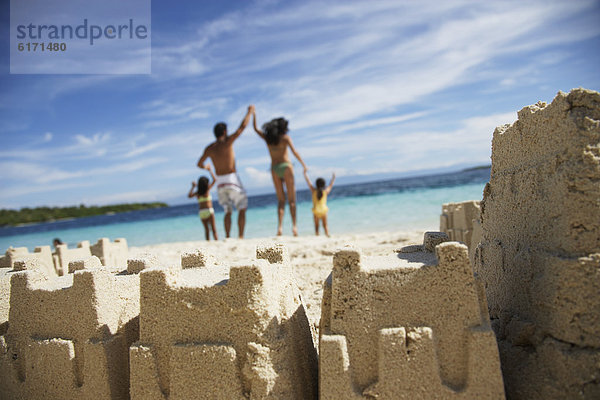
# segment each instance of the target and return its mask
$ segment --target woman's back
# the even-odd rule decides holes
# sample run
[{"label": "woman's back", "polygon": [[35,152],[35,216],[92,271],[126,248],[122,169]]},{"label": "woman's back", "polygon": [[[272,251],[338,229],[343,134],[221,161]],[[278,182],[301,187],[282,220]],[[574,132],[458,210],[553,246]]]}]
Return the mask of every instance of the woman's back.
[{"label": "woman's back", "polygon": [[276,144],[267,144],[268,149],[272,160],[272,164],[278,164],[284,162],[290,162],[289,156],[287,150],[289,142],[289,138],[287,134],[281,136],[279,142]]}]

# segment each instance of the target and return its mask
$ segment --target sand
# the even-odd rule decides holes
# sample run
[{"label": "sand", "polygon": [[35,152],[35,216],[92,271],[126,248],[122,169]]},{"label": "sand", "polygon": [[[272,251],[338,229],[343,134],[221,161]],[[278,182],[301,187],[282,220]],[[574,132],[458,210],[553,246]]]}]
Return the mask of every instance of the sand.
[{"label": "sand", "polygon": [[167,243],[129,248],[129,259],[142,258],[147,255],[155,257],[159,265],[180,265],[182,255],[200,249],[214,255],[221,262],[233,264],[254,257],[257,246],[278,243],[284,244],[288,249],[296,282],[301,292],[307,308],[308,319],[318,328],[321,310],[321,304],[323,289],[323,283],[330,273],[333,267],[333,255],[337,249],[349,244],[361,249],[365,256],[383,256],[393,254],[395,250],[407,245],[422,243],[425,230],[437,230],[437,226],[422,230],[333,235],[329,238],[325,236],[305,236],[293,237],[287,236],[266,238],[244,239],[229,239],[217,241],[198,241]]}]

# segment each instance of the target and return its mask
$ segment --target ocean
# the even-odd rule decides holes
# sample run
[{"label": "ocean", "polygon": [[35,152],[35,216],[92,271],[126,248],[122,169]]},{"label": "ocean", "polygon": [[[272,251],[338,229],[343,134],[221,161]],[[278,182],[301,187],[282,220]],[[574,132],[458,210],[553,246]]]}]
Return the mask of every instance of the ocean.
[{"label": "ocean", "polygon": [[[490,168],[483,168],[450,173],[346,185],[335,185],[328,198],[328,222],[330,234],[375,232],[379,231],[438,230],[442,203],[481,199],[484,187],[490,176]],[[186,204],[157,209],[145,210],[13,227],[0,228],[0,253],[9,247],[27,247],[31,252],[37,246],[52,244],[52,239],[58,237],[71,248],[84,239],[93,244],[100,238],[105,237],[111,239],[126,238],[129,246],[139,246],[170,242],[204,240],[204,229],[198,217],[197,204],[192,200]],[[274,193],[249,196],[245,237],[271,237],[276,234],[277,222],[277,200]],[[311,209],[312,205],[310,191],[301,189],[297,194],[297,215],[299,235],[314,235],[314,226]],[[216,201],[216,192],[213,193],[219,239],[224,239],[223,212]],[[291,220],[287,206],[284,221],[284,235],[291,235]],[[237,237],[237,214],[234,212],[232,223],[232,237]]]}]

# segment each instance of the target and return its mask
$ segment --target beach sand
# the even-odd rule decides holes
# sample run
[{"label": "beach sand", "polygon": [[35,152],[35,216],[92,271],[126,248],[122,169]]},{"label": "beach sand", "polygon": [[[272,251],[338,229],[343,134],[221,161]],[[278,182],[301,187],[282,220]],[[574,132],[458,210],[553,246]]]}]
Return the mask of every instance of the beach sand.
[{"label": "beach sand", "polygon": [[241,239],[229,239],[217,241],[198,241],[167,243],[129,248],[129,258],[136,258],[148,255],[156,257],[160,265],[180,265],[182,254],[201,249],[214,256],[219,264],[232,264],[252,260],[255,256],[257,246],[281,243],[285,245],[288,249],[296,281],[301,292],[306,306],[309,319],[318,329],[319,325],[323,287],[323,283],[331,271],[332,267],[332,257],[336,250],[346,245],[351,245],[361,249],[365,256],[393,255],[395,250],[403,246],[422,243],[424,230],[332,235],[329,239],[325,236],[306,236],[292,237],[288,236],[265,238]]}]

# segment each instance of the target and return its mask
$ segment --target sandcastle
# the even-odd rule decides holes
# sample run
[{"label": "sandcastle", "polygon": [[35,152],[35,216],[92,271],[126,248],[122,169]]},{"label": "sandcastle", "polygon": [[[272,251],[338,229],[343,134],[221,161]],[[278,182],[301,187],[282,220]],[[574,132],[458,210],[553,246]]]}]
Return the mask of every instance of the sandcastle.
[{"label": "sandcastle", "polygon": [[72,399],[187,399],[191,398],[312,399],[317,397],[317,359],[315,330],[308,321],[300,294],[292,278],[291,267],[286,248],[279,246],[257,248],[256,259],[243,265],[223,266],[208,252],[200,251],[184,254],[179,267],[164,267],[152,256],[127,260],[126,269],[103,267],[99,258],[94,256],[69,262],[64,276],[50,276],[27,265],[35,265],[35,260],[15,261],[15,267],[22,266],[23,271],[1,269],[11,281],[9,318],[0,340],[0,399],[27,398]]},{"label": "sandcastle", "polygon": [[7,249],[5,256],[0,257],[0,268],[5,268],[14,269],[15,262],[22,261],[37,260],[36,265],[44,272],[51,275],[56,275],[52,252],[49,246],[39,246],[35,248],[33,253],[30,253],[26,247],[11,248]]},{"label": "sandcastle", "polygon": [[514,124],[497,127],[493,137],[491,178],[485,189],[482,204],[482,240],[477,250],[475,270],[485,283],[491,318],[497,335],[507,396],[512,399],[600,399],[600,93],[577,88],[568,94],[559,92],[551,104],[541,103],[523,108]]},{"label": "sandcastle", "polygon": [[407,246],[396,256],[363,259],[359,250],[350,247],[339,251],[334,255],[333,270],[324,287],[321,322],[319,386],[321,399],[432,399],[504,399],[504,393],[496,340],[491,328],[482,286],[475,280],[468,257],[466,246],[455,242],[444,242],[448,236],[438,233],[426,233],[423,246]]},{"label": "sandcastle", "polygon": [[467,245],[469,252],[469,258],[473,264],[475,250],[481,238],[482,231],[480,219],[480,201],[471,200],[457,203],[447,203],[442,205],[442,213],[440,216],[440,231],[446,233],[450,240],[462,242]]},{"label": "sandcastle", "polygon": [[14,272],[25,270],[37,270],[49,277],[56,276],[51,250],[49,246],[41,246],[35,248],[34,253],[29,253],[27,248],[9,248],[4,256],[0,259],[0,335],[4,334],[8,328],[9,305],[10,293],[10,281]]},{"label": "sandcastle", "polygon": [[95,245],[90,246],[91,254],[99,259],[102,265],[106,266],[123,268],[127,268],[128,252],[127,240],[123,238],[116,238],[113,243],[107,238],[100,238]]},{"label": "sandcastle", "polygon": [[90,245],[89,241],[86,240],[78,243],[77,248],[69,249],[66,244],[60,244],[56,246],[56,251],[54,255],[54,262],[58,275],[62,276],[68,273],[68,266],[71,261],[86,259],[92,256]]},{"label": "sandcastle", "polygon": [[74,271],[69,271],[69,267],[72,262],[79,262],[89,259],[92,255],[97,255],[100,262],[103,266],[126,268],[128,252],[126,239],[116,239],[113,244],[107,238],[101,238],[95,245],[90,247],[88,241],[80,242],[76,249],[68,249],[66,245],[58,245],[57,250],[53,255],[49,246],[37,246],[31,254],[26,247],[9,248],[3,257],[0,257],[0,335],[4,334],[8,327],[10,291],[10,281],[14,272],[24,270],[36,270],[49,277],[61,276]]},{"label": "sandcastle", "polygon": [[[228,267],[216,265],[205,266],[203,255],[193,254],[183,256],[182,263],[187,268],[147,269],[140,273],[141,297],[140,324],[140,341],[131,347],[131,399],[189,399],[193,398],[214,399],[312,399],[317,397],[316,381],[317,356],[310,327],[299,292],[292,279],[288,254],[282,246],[257,249],[257,259],[245,264]],[[191,267],[193,262],[198,262],[198,268]]]},{"label": "sandcastle", "polygon": [[84,260],[72,262],[69,267],[76,272],[59,277],[50,277],[34,269],[12,273],[8,332],[0,338],[0,399],[32,399],[36,398],[53,399],[129,399],[129,377],[128,348],[138,337],[139,293],[139,276],[131,274],[121,273],[117,270],[101,267],[98,259],[93,257],[91,262]]}]

